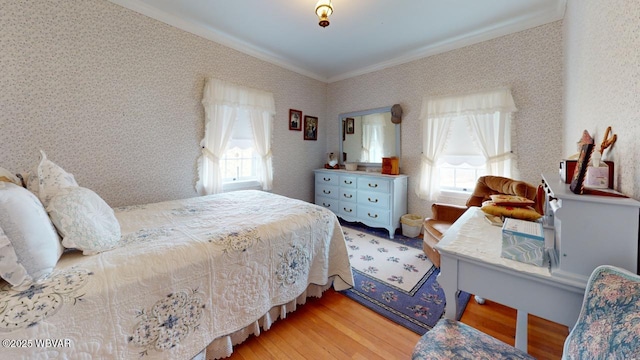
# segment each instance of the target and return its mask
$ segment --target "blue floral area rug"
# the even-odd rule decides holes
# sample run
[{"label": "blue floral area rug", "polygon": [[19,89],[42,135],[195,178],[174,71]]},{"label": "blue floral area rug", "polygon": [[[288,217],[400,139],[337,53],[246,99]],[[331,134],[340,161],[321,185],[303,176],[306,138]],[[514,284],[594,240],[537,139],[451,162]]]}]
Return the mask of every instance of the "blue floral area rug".
[{"label": "blue floral area rug", "polygon": [[[445,304],[444,292],[436,280],[439,272],[422,251],[422,239],[406,237],[396,232],[393,239],[389,239],[386,230],[366,227],[360,224],[341,221],[352,265],[355,286],[343,292],[348,297],[401,325],[421,335],[431,329],[444,314]],[[470,297],[468,293],[460,292],[457,298],[459,309],[455,319],[460,319]]]}]

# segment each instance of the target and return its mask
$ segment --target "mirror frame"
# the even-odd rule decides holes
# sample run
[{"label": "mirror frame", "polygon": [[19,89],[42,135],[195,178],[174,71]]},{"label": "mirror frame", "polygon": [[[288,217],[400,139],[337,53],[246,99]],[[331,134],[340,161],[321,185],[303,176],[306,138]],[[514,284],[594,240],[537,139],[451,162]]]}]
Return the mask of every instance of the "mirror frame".
[{"label": "mirror frame", "polygon": [[[344,118],[361,116],[379,113],[391,112],[392,106],[371,109],[346,113],[342,113],[338,115],[339,134],[339,164],[344,166],[343,155],[343,135],[344,128],[342,125],[342,121]],[[395,141],[396,155],[394,156],[401,157],[401,143],[400,124],[391,124],[394,125],[395,133]],[[382,163],[357,162],[358,166],[367,167],[381,167]]]}]

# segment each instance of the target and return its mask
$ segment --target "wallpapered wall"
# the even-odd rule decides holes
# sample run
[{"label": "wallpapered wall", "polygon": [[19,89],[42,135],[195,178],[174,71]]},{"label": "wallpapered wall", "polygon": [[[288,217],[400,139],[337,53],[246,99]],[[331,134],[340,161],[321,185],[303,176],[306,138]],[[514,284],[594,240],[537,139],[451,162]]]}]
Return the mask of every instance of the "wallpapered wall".
[{"label": "wallpapered wall", "polygon": [[[38,162],[38,150],[45,150],[49,158],[74,175],[81,186],[93,189],[112,206],[151,202],[195,196],[196,164],[203,131],[204,112],[200,103],[205,78],[211,76],[274,93],[277,113],[273,143],[274,165],[274,193],[311,201],[313,197],[312,169],[323,166],[326,143],[325,132],[326,84],[278,67],[154,20],[104,0],[60,0],[32,1],[0,0],[0,45],[0,166],[14,172],[22,172],[32,168]],[[304,141],[301,132],[288,131],[288,108],[300,109],[305,114],[319,116],[320,128],[317,141]]]},{"label": "wallpapered wall", "polygon": [[640,136],[640,23],[640,3],[636,0],[613,0],[609,1],[569,1],[564,21],[565,85],[565,105],[564,155],[576,153],[576,143],[585,129],[594,134],[598,146],[601,142],[608,125],[619,138],[609,154],[615,165],[615,188],[636,199],[640,199],[640,148],[637,143]]},{"label": "wallpapered wall", "polygon": [[418,198],[414,191],[419,176],[422,141],[419,117],[423,96],[428,95],[432,96],[464,93],[503,86],[509,86],[519,111],[514,114],[515,140],[514,151],[517,157],[521,179],[538,185],[541,172],[557,171],[562,152],[562,21],[553,23],[481,43],[335,83],[329,84],[327,115],[331,125],[327,139],[328,151],[338,151],[338,113],[381,107],[398,103],[402,105],[404,113],[401,129],[401,172],[410,176],[408,202],[410,212],[425,216],[430,215],[430,202]]}]

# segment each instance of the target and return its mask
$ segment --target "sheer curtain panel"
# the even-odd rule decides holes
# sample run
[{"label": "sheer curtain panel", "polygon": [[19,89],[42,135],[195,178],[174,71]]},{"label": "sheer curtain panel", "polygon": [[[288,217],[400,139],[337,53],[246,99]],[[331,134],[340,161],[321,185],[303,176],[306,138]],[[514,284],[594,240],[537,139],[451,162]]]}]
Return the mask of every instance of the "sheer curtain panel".
[{"label": "sheer curtain panel", "polygon": [[363,116],[362,121],[362,141],[363,147],[361,155],[361,161],[366,162],[382,162],[384,143],[384,135],[385,119],[382,114],[371,114]]},{"label": "sheer curtain panel", "polygon": [[416,189],[416,193],[420,198],[435,202],[439,194],[438,171],[436,164],[446,145],[451,121],[454,118],[464,118],[470,122],[473,137],[486,158],[487,174],[509,177],[517,176],[517,171],[511,148],[511,113],[517,111],[509,88],[501,88],[499,89],[464,95],[434,97],[424,96],[420,118],[423,125],[423,149],[421,173]]},{"label": "sheer curtain panel", "polygon": [[218,193],[222,192],[222,177],[219,159],[223,156],[232,133],[234,124],[239,113],[249,112],[252,129],[256,150],[261,156],[260,164],[263,170],[259,176],[263,190],[271,190],[272,178],[271,139],[275,106],[273,94],[265,91],[245,87],[217,79],[206,79],[202,102],[205,112],[205,135],[201,142],[202,154],[198,160],[198,174],[199,178],[196,184],[196,191],[201,195]]},{"label": "sheer curtain panel", "polygon": [[252,109],[249,114],[252,130],[255,151],[260,155],[260,160],[258,164],[257,174],[258,180],[262,185],[262,189],[267,191],[272,189],[273,172],[272,167],[271,140],[273,129],[272,113],[261,109]]}]

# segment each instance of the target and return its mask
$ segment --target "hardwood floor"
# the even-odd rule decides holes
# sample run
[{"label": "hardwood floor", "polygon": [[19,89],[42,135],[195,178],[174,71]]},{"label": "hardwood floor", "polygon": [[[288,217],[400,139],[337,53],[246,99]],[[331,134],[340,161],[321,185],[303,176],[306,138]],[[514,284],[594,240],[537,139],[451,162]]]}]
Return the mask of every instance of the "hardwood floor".
[{"label": "hardwood floor", "polygon": [[[484,305],[478,305],[472,296],[460,321],[465,323],[500,340],[511,345],[515,345],[516,310],[488,300],[486,300]],[[560,359],[562,355],[562,350],[565,340],[569,333],[569,329],[565,326],[531,315],[528,315],[528,353],[532,356],[538,359]]]},{"label": "hardwood floor", "polygon": [[[271,329],[256,337],[252,337],[234,348],[234,353],[229,359],[235,360],[328,359],[360,359],[365,360],[388,359],[410,359],[412,351],[420,336],[374,312],[330,288],[321,299],[311,298],[295,312],[288,314],[285,320],[274,323]],[[487,300],[484,306],[476,304],[472,297],[463,316],[461,321],[512,345],[515,341],[515,310]],[[533,316],[529,316],[529,353],[539,359],[557,359],[561,357],[563,343],[568,333],[568,328]]]}]

